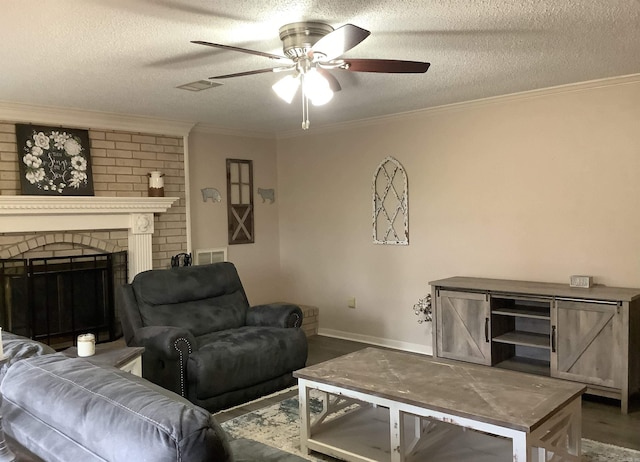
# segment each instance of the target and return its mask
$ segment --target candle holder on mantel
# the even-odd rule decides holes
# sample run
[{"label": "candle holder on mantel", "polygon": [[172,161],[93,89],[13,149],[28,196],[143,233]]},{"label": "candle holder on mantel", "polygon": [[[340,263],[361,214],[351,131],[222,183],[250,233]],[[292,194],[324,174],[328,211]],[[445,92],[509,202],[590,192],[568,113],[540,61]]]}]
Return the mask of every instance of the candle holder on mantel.
[{"label": "candle holder on mantel", "polygon": [[164,197],[164,173],[157,171],[153,171],[148,173],[149,178],[148,197]]},{"label": "candle holder on mantel", "polygon": [[[10,450],[6,442],[2,425],[2,416],[0,412],[0,462],[12,462],[16,460],[15,454]],[[9,357],[4,355],[0,353],[0,367],[7,361],[9,360]],[[2,401],[2,396],[0,393],[0,406]],[[1,339],[0,344],[1,346]]]}]

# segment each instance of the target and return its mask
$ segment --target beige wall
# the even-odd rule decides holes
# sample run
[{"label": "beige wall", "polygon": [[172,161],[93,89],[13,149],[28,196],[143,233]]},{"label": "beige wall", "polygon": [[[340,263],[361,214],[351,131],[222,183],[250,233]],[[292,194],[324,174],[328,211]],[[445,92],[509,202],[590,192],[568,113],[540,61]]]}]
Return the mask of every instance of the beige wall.
[{"label": "beige wall", "polygon": [[[277,187],[276,148],[275,140],[224,135],[193,131],[189,137],[190,184],[192,239],[193,250],[212,248],[227,247],[228,259],[236,265],[251,305],[279,301],[282,296],[280,290],[278,214],[280,198],[280,193]],[[228,245],[227,223],[226,158],[246,159],[253,160],[255,240],[253,244]],[[201,189],[211,187],[217,189],[222,197],[222,201],[216,204],[210,200],[203,203]],[[275,190],[275,203],[267,201],[263,203],[261,197],[257,195],[257,187]]]},{"label": "beige wall", "polygon": [[[374,125],[347,128],[339,131],[278,140],[278,185],[280,200],[280,257],[284,295],[292,301],[319,306],[322,331],[391,344],[431,352],[430,324],[418,324],[411,306],[431,290],[427,281],[455,275],[521,279],[567,283],[571,274],[592,274],[597,282],[613,286],[640,287],[640,184],[637,180],[640,169],[640,82],[622,79],[623,84],[569,88],[435,110]],[[396,157],[407,171],[409,181],[410,243],[408,247],[373,245],[371,234],[371,180],[377,165],[388,155]],[[347,309],[347,297],[356,296],[357,309]]]}]

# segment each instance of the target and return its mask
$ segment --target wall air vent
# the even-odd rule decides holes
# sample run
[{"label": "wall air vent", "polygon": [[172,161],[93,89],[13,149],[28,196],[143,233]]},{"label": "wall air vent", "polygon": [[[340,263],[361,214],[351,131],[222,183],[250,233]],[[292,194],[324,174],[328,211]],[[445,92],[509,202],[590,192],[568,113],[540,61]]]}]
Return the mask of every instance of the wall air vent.
[{"label": "wall air vent", "polygon": [[201,80],[193,82],[177,86],[176,88],[191,91],[200,91],[216,87],[223,85],[222,83],[213,82],[208,80]]},{"label": "wall air vent", "polygon": [[194,265],[204,265],[219,262],[227,261],[227,250],[226,246],[221,248],[201,249],[195,251],[195,258]]}]

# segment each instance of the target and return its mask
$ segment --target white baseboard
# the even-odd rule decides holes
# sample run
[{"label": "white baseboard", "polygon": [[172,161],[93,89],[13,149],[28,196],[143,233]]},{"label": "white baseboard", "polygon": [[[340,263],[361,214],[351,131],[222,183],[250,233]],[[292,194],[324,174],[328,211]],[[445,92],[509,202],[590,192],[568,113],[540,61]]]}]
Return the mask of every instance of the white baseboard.
[{"label": "white baseboard", "polygon": [[318,335],[354,341],[406,351],[424,354],[428,355],[432,355],[432,345],[426,345],[399,341],[365,335],[330,329],[319,328]]}]

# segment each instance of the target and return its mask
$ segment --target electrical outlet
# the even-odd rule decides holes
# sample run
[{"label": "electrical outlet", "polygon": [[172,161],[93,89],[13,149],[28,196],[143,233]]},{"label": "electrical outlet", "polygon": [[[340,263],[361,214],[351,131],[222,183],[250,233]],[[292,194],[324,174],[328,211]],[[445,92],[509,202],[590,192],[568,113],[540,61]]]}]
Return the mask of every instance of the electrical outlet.
[{"label": "electrical outlet", "polygon": [[355,309],[356,307],[356,301],[355,297],[349,297],[347,301],[347,306],[350,308]]}]

